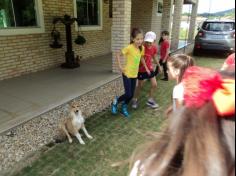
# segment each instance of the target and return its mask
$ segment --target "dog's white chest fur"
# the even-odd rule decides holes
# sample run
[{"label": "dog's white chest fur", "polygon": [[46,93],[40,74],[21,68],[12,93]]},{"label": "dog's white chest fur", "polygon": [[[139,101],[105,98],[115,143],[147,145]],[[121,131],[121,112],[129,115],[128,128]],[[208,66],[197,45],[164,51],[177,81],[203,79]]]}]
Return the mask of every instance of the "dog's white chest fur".
[{"label": "dog's white chest fur", "polygon": [[81,137],[80,133],[79,132],[81,128],[89,139],[93,139],[93,138],[87,131],[84,124],[85,122],[85,118],[83,116],[81,111],[79,109],[78,111],[78,106],[72,104],[71,107],[72,107],[70,112],[69,117],[61,126],[62,129],[67,136],[67,139],[68,137],[70,143],[72,143],[72,139],[70,135],[70,134],[74,135],[79,141],[81,145],[82,144],[84,145],[85,143]]},{"label": "dog's white chest fur", "polygon": [[82,128],[80,127],[84,124],[85,120],[81,114],[79,113],[77,114],[73,113],[73,118],[72,122],[75,127],[80,128]]}]

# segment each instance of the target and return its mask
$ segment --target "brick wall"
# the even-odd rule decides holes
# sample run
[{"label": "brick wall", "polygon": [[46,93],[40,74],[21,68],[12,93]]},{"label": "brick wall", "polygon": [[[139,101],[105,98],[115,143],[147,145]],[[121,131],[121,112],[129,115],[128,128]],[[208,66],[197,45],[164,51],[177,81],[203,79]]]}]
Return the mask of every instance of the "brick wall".
[{"label": "brick wall", "polygon": [[132,0],[132,8],[131,25],[132,29],[134,27],[141,27],[139,28],[143,29],[144,33],[150,31],[152,31],[156,33],[158,38],[159,39],[161,28],[161,24],[162,18],[161,16],[157,16],[157,0],[144,0],[146,1],[140,0]]},{"label": "brick wall", "polygon": [[161,31],[162,21],[162,15],[157,15],[157,0],[153,0],[152,16],[151,30],[157,34],[157,42],[156,40],[157,44],[160,38]]},{"label": "brick wall", "polygon": [[132,29],[133,27],[137,27],[141,28],[144,32],[150,31],[151,29],[152,12],[153,0],[144,0],[146,1],[140,0],[132,0],[132,12],[131,25]]},{"label": "brick wall", "polygon": [[[73,0],[49,0],[43,0],[43,12],[45,24],[45,33],[41,34],[20,35],[12,36],[0,36],[0,80],[14,77],[58,66],[65,61],[65,52],[66,48],[65,33],[64,25],[58,23],[57,28],[60,32],[63,45],[63,48],[59,49],[53,49],[48,46],[51,42],[51,38],[50,34],[52,29],[52,21],[55,16],[64,16],[64,14],[68,14],[73,16]],[[102,55],[111,52],[111,24],[112,20],[109,16],[108,9],[109,4],[103,3],[103,30],[97,31],[85,31],[81,33],[85,36],[87,41],[86,45],[80,46],[73,44],[73,48],[76,55],[81,55],[84,59],[98,55]],[[73,32],[73,38],[74,40],[77,34],[73,24],[72,28]]]},{"label": "brick wall", "polygon": [[[112,56],[113,60],[112,63],[112,71],[115,72],[119,72],[119,70],[116,58],[115,56],[118,51],[129,44],[130,42],[130,38],[131,18],[131,4],[132,6],[131,0],[113,0],[113,15],[112,34],[112,51],[113,55]],[[124,65],[124,61],[123,59],[123,63]]]},{"label": "brick wall", "polygon": [[163,8],[162,23],[162,31],[166,30],[170,32],[171,34],[171,27],[172,15],[173,5],[174,1],[172,0],[164,0],[163,3]]},{"label": "brick wall", "polygon": [[[161,21],[162,17],[161,16],[157,16],[156,12],[157,10],[157,1],[155,0],[144,0],[146,1],[140,0],[113,0],[113,17],[112,40],[113,62],[113,69],[112,67],[113,72],[119,72],[118,66],[117,62],[115,58],[115,53],[122,48],[128,45],[130,41],[130,32],[132,28],[137,27],[143,29],[144,33],[151,30],[155,32],[157,34],[158,40],[160,36],[161,26]],[[131,20],[131,25],[130,23]]]}]

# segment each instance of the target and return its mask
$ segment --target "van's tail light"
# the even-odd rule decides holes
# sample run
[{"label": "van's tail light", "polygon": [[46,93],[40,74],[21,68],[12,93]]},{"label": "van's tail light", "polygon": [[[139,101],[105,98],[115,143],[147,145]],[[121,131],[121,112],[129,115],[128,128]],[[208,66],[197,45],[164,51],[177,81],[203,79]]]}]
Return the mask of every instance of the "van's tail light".
[{"label": "van's tail light", "polygon": [[235,33],[234,31],[231,35],[232,38],[235,38]]},{"label": "van's tail light", "polygon": [[196,47],[197,49],[201,49],[201,45],[199,44],[197,44]]},{"label": "van's tail light", "polygon": [[199,37],[204,37],[204,32],[202,31],[201,30],[198,34]]}]

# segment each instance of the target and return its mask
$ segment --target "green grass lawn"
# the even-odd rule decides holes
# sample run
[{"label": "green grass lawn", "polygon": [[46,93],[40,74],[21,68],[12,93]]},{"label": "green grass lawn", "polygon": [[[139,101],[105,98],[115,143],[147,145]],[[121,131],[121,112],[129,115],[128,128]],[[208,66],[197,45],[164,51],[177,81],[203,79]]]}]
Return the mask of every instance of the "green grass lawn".
[{"label": "green grass lawn", "polygon": [[[55,145],[40,154],[40,158],[16,174],[16,176],[126,176],[129,170],[128,165],[112,169],[111,164],[115,162],[125,160],[129,158],[135,148],[139,145],[144,143],[147,139],[146,132],[151,131],[160,131],[161,128],[165,121],[163,114],[165,110],[171,103],[171,99],[172,89],[175,83],[174,81],[164,82],[159,80],[160,76],[158,79],[158,89],[156,93],[156,98],[160,106],[158,110],[151,109],[146,106],[147,94],[149,87],[149,82],[147,82],[140,99],[140,105],[138,110],[130,110],[133,118],[129,121],[119,115],[117,116],[112,116],[109,109],[95,115],[86,121],[86,127],[94,139],[90,141],[84,137],[86,144],[85,146],[80,145],[75,138],[73,144],[69,144],[67,141],[63,143]],[[218,68],[222,65],[224,59],[214,58],[211,57],[207,58],[196,58],[198,65],[209,67]]]}]

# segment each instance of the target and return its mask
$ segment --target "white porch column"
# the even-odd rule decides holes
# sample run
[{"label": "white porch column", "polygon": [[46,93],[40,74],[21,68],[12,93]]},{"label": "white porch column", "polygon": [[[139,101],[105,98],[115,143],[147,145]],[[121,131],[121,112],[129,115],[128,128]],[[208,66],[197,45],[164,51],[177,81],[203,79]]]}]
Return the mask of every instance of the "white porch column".
[{"label": "white porch column", "polygon": [[131,0],[113,0],[113,14],[112,33],[112,71],[115,72],[119,72],[119,70],[117,62],[115,56],[117,51],[118,51],[129,44],[130,42],[131,19]]},{"label": "white porch column", "polygon": [[184,0],[175,0],[174,14],[173,21],[172,31],[171,40],[171,49],[173,50],[178,49],[179,38],[180,28],[182,14],[183,4]]},{"label": "white porch column", "polygon": [[196,0],[196,3],[194,4],[192,4],[192,10],[190,24],[189,32],[188,41],[191,42],[193,41],[195,36],[194,37],[196,26],[197,13],[198,9],[198,0]]},{"label": "white porch column", "polygon": [[173,8],[174,0],[164,0],[163,3],[163,8],[162,21],[162,25],[161,29],[162,31],[166,30],[170,32],[171,26],[172,16],[172,12]]}]

